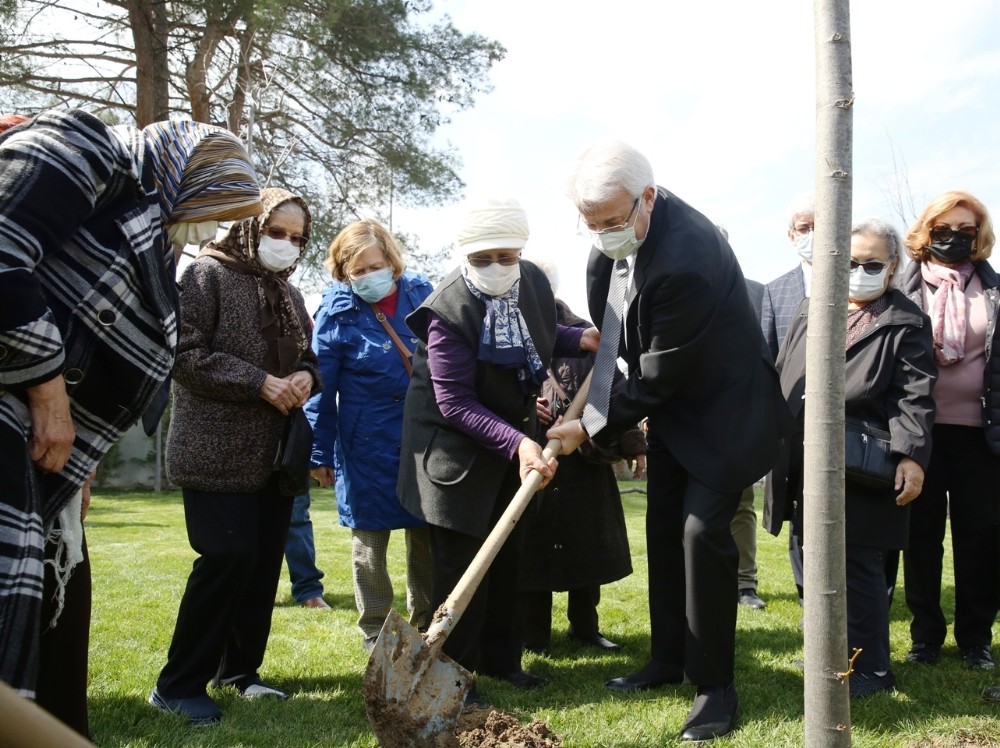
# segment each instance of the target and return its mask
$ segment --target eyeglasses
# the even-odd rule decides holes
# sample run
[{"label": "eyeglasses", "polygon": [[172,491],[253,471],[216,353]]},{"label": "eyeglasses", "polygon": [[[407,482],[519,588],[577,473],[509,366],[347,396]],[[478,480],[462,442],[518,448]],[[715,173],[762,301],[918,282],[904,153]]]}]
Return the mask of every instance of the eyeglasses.
[{"label": "eyeglasses", "polygon": [[978,227],[973,225],[962,226],[958,228],[953,228],[945,224],[942,224],[931,227],[929,232],[931,240],[937,242],[950,242],[954,236],[960,235],[974,239],[978,234]]},{"label": "eyeglasses", "polygon": [[521,255],[502,255],[495,260],[484,256],[475,257],[471,256],[466,259],[470,266],[480,269],[486,268],[495,263],[506,267],[516,265],[519,261]]},{"label": "eyeglasses", "polygon": [[624,223],[614,226],[599,230],[588,230],[592,236],[601,236],[622,231],[628,228],[629,222],[635,212],[636,212],[641,196],[636,198],[631,209],[625,219]]},{"label": "eyeglasses", "polygon": [[814,231],[814,224],[797,224],[792,227],[793,233],[797,235],[804,235]]},{"label": "eyeglasses", "polygon": [[295,246],[302,247],[308,242],[309,238],[307,235],[291,234],[283,229],[271,226],[265,226],[260,230],[267,236],[277,241],[287,240]]},{"label": "eyeglasses", "polygon": [[874,261],[861,262],[851,259],[850,262],[850,268],[852,271],[860,267],[864,268],[864,272],[869,275],[878,275],[885,268],[887,263],[879,261]]}]

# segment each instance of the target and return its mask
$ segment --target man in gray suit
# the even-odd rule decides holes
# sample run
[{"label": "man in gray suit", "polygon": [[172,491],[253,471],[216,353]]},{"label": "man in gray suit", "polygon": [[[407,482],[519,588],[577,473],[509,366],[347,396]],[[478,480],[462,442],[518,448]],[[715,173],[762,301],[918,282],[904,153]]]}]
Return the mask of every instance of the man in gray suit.
[{"label": "man in gray suit", "polygon": [[[802,299],[808,296],[811,280],[812,243],[814,227],[814,198],[810,193],[796,198],[790,207],[787,236],[799,255],[800,260],[796,267],[765,285],[760,311],[762,331],[767,345],[775,361],[791,322],[794,313]],[[803,581],[802,550],[798,540],[797,528],[792,527],[789,533],[789,556],[800,603],[803,595]],[[790,521],[795,522],[794,517],[789,517]]]}]

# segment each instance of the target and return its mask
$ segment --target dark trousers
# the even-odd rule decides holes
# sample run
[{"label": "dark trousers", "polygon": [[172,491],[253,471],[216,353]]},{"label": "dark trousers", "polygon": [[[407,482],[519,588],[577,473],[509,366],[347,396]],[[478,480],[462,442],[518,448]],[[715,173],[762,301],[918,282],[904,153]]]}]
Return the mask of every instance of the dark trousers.
[{"label": "dark trousers", "polygon": [[[443,651],[469,671],[498,676],[520,671],[522,640],[519,616],[519,523],[501,548],[465,611],[444,643]],[[438,526],[429,525],[432,556],[432,599],[430,609],[435,611],[453,590],[483,544],[481,539]],[[515,466],[505,476],[491,520],[492,528],[521,484]]]},{"label": "dark trousers", "polygon": [[886,552],[880,549],[847,544],[845,549],[847,618],[849,656],[857,649],[862,650],[854,664],[854,669],[859,672],[881,672],[889,670],[889,600],[886,575]]},{"label": "dark trousers", "polygon": [[647,455],[647,509],[646,526],[652,659],[664,663],[683,666],[686,682],[701,686],[722,686],[733,682],[737,597],[732,591],[736,589],[739,554],[729,529],[742,491],[718,492],[694,480],[668,450],[657,450]]},{"label": "dark trousers", "polygon": [[1000,602],[1000,572],[998,568],[1000,508],[997,501],[1000,490],[1000,459],[990,452],[982,429],[942,424],[933,426],[933,451],[920,497],[912,503],[908,549],[904,554],[905,599],[912,615],[910,629],[912,641],[941,645],[946,640],[947,624],[940,600],[945,526],[950,516],[954,567],[955,591],[954,637],[960,648],[992,644],[991,630]]},{"label": "dark trousers", "polygon": [[[546,590],[526,590],[521,592],[521,618],[523,626],[525,646],[533,648],[548,648],[551,638],[553,592]],[[599,632],[597,607],[600,601],[601,588],[599,584],[567,591],[567,617],[573,634],[582,637],[589,637]]]},{"label": "dark trousers", "polygon": [[271,624],[271,618],[281,567],[293,498],[279,495],[272,479],[261,491],[246,493],[218,493],[183,489],[185,517],[189,541],[199,556],[195,561],[181,601],[167,662],[160,674],[156,687],[163,696],[175,699],[202,695],[209,681],[228,683],[256,673],[263,660]]},{"label": "dark trousers", "polygon": [[[36,689],[36,703],[71,728],[85,737],[89,737],[87,691],[89,636],[91,616],[91,568],[85,537],[83,543],[83,560],[75,568],[65,588],[64,604],[56,626],[49,626],[57,609],[55,573],[51,565],[46,563],[41,618],[41,634],[39,642],[39,671]],[[48,562],[55,557],[56,544],[49,542],[46,546],[45,558]]]}]

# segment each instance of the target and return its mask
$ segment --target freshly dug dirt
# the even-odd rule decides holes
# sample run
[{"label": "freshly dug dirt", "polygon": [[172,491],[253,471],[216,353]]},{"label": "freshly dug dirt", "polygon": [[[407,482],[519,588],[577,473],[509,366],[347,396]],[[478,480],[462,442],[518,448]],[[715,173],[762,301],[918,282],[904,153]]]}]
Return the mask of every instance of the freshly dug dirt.
[{"label": "freshly dug dirt", "polygon": [[522,725],[514,715],[502,711],[477,708],[472,708],[463,712],[456,727],[455,735],[461,748],[562,748],[558,736],[551,732],[544,722],[536,720],[527,725]]}]

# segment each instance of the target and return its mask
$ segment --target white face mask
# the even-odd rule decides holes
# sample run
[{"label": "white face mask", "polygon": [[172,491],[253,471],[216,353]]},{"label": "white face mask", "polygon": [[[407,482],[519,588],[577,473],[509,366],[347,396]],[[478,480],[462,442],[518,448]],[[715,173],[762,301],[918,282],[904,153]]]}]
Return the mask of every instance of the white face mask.
[{"label": "white face mask", "polygon": [[262,266],[273,272],[280,272],[292,266],[299,259],[300,249],[287,240],[276,240],[265,235],[261,235],[257,251],[258,259]]},{"label": "white face mask", "polygon": [[885,291],[889,267],[888,263],[879,274],[873,275],[866,273],[864,268],[860,266],[850,271],[849,288],[849,299],[858,302],[867,302],[879,298]]},{"label": "white face mask", "polygon": [[796,235],[795,240],[796,249],[800,257],[807,262],[811,262],[813,254],[813,240],[814,232],[810,231],[803,235]]},{"label": "white face mask", "polygon": [[506,293],[520,277],[520,263],[509,266],[504,266],[495,262],[484,268],[475,268],[466,261],[464,267],[466,276],[473,285],[484,294],[490,296],[500,296]]},{"label": "white face mask", "polygon": [[203,221],[201,222],[185,222],[169,224],[166,229],[169,240],[172,246],[183,248],[188,245],[200,246],[202,242],[214,239],[219,225],[217,221]]},{"label": "white face mask", "polygon": [[635,225],[622,230],[605,234],[598,234],[591,232],[592,239],[595,247],[607,257],[613,260],[624,259],[635,253],[642,244],[644,240],[637,239],[635,235]]}]

